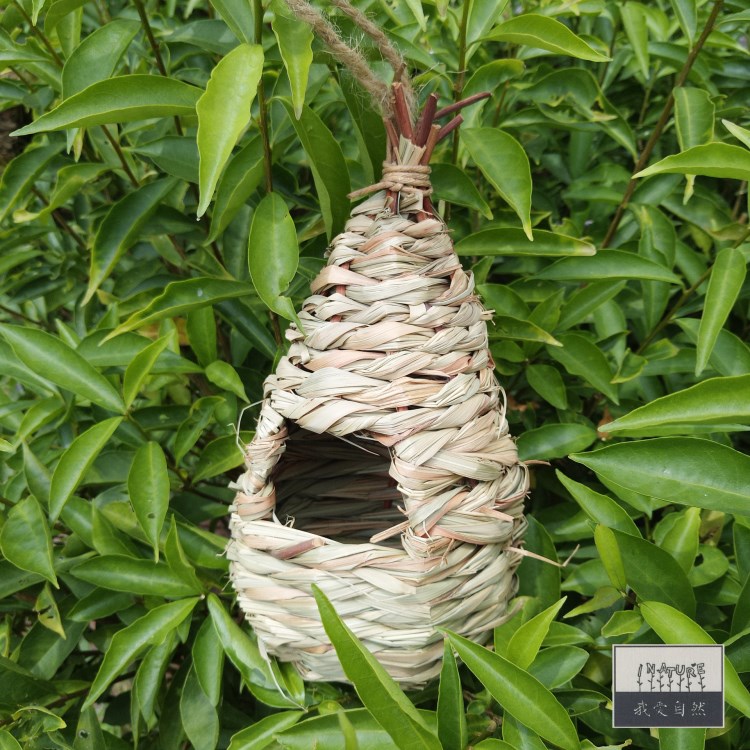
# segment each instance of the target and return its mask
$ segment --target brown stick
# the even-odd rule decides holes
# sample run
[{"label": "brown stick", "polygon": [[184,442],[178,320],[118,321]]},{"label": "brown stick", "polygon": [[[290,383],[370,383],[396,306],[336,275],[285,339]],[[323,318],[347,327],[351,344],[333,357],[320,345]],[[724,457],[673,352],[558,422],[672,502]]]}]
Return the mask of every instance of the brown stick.
[{"label": "brown stick", "polygon": [[441,119],[441,118],[477,102],[491,97],[492,93],[490,92],[481,92],[459,101],[440,109],[434,116],[434,119]]},{"label": "brown stick", "polygon": [[412,116],[405,98],[403,86],[399,81],[392,85],[394,104],[394,114],[399,132],[410,140],[414,140],[414,135],[412,125]]},{"label": "brown stick", "polygon": [[431,127],[435,118],[435,113],[437,106],[438,96],[433,93],[428,98],[426,102],[417,124],[415,134],[415,142],[417,146],[425,146]]},{"label": "brown stick", "polygon": [[429,162],[434,149],[439,140],[439,135],[441,130],[440,125],[432,124],[425,145],[425,150],[419,164],[427,165]]},{"label": "brown stick", "polygon": [[[714,26],[716,19],[723,4],[723,0],[716,0],[701,35],[689,53],[685,63],[676,80],[673,89],[682,86],[686,80],[700,51],[704,45]],[[646,165],[654,148],[669,120],[674,104],[673,90],[667,100],[658,121],[633,170],[633,176],[641,171]],[[637,179],[631,176],[622,199],[611,222],[601,246],[605,248],[609,246],[629,204],[637,183]]]},{"label": "brown stick", "polygon": [[463,121],[463,117],[460,115],[458,115],[441,128],[438,134],[438,142],[443,139],[452,132],[458,128]]}]

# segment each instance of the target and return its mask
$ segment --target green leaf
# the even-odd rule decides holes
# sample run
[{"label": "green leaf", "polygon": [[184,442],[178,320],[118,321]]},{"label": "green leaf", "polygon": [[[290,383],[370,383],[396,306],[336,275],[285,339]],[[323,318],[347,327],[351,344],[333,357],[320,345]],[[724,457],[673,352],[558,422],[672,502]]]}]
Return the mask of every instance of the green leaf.
[{"label": "green leaf", "polygon": [[608,249],[590,258],[564,258],[552,264],[537,274],[537,278],[559,281],[584,281],[624,279],[646,279],[681,284],[680,278],[663,266],[644,257],[625,251]]},{"label": "green leaf", "polygon": [[200,160],[199,169],[200,200],[197,212],[198,218],[204,214],[213,195],[215,187],[236,143],[250,121],[251,108],[263,70],[263,48],[259,45],[240,44],[225,56],[214,68],[204,93],[196,104],[198,119],[197,141]]},{"label": "green leaf", "polygon": [[743,254],[738,248],[725,248],[718,253],[711,272],[704,302],[697,343],[697,356],[695,372],[697,377],[707,365],[718,337],[741,291],[746,275],[746,267],[747,263]]},{"label": "green leaf", "polygon": [[547,352],[571,374],[579,376],[589,383],[615,403],[619,403],[617,389],[611,384],[612,373],[606,358],[599,348],[588,339],[578,333],[568,333],[557,336],[563,348],[547,347]]},{"label": "green leaf", "polygon": [[141,229],[168,193],[174,189],[176,182],[174,178],[169,177],[152,182],[129,193],[112,205],[102,221],[94,239],[91,258],[89,284],[83,301],[84,305],[89,301],[105,279],[110,275],[124,252],[139,238]]},{"label": "green leaf", "polygon": [[241,42],[253,43],[253,31],[255,27],[253,14],[250,0],[210,0],[210,4],[218,13],[233,33]]},{"label": "green leaf", "polygon": [[690,46],[692,48],[695,37],[697,26],[697,0],[670,0],[670,3],[680,26]]},{"label": "green leaf", "polygon": [[530,430],[524,431],[517,440],[519,459],[523,461],[533,459],[550,460],[556,458],[561,458],[573,452],[585,449],[597,439],[596,431],[589,426],[577,423],[561,423],[559,424],[549,424]]},{"label": "green leaf", "polygon": [[30,496],[12,506],[0,532],[0,549],[7,560],[18,568],[40,575],[59,588],[54,568],[53,551],[49,528],[43,511],[36,498]]},{"label": "green leaf", "polygon": [[190,311],[187,316],[186,327],[191,347],[197,356],[200,363],[205,367],[217,359],[217,328],[213,308],[208,306]]},{"label": "green leaf", "polygon": [[428,730],[422,717],[397,684],[375,658],[361,643],[341,619],[324,593],[314,583],[312,588],[325,630],[335,649],[345,673],[352,682],[362,702],[382,727],[386,730],[398,747],[404,750],[414,750],[421,748],[440,750],[440,743],[437,737]]},{"label": "green leaf", "polygon": [[65,63],[62,73],[62,97],[66,99],[82,91],[90,85],[111,77],[118,62],[141,27],[138,21],[121,18],[117,18],[94,31],[79,44]]},{"label": "green leaf", "polygon": [[677,728],[659,727],[659,750],[704,750],[706,735],[706,729],[697,727],[681,727]]},{"label": "green leaf", "polygon": [[207,241],[211,242],[221,235],[247,200],[255,191],[260,184],[264,174],[264,162],[262,141],[260,137],[256,137],[231,158],[219,181],[212,215],[209,236]]},{"label": "green leaf", "polygon": [[643,619],[640,612],[632,610],[620,610],[614,612],[606,624],[602,626],[601,633],[608,638],[623,635],[629,635],[637,632],[643,625]]},{"label": "green leaf", "polygon": [[157,75],[136,74],[116,77],[97,82],[60,103],[57,107],[26,126],[15,131],[11,135],[18,136],[69,128],[116,123],[170,116],[191,115],[195,113],[195,106],[202,93],[201,89],[178,80]]},{"label": "green leaf", "polygon": [[682,151],[698,146],[706,144],[713,139],[715,114],[715,107],[708,92],[702,89],[681,86],[674,89],[673,93],[675,100],[675,123],[679,144]]},{"label": "green leaf", "polygon": [[95,424],[77,437],[63,453],[52,474],[50,489],[49,516],[51,521],[56,521],[65,505],[84,478],[94,461],[122,421],[122,417],[114,417]]},{"label": "green leaf", "polygon": [[105,341],[125,332],[149,325],[165,318],[177,317],[193,310],[225,300],[252,295],[252,287],[247,283],[224,279],[205,277],[199,277],[169,283],[164,291],[153,299],[142,309],[134,313],[106,337]]},{"label": "green leaf", "polygon": [[187,676],[180,695],[180,714],[183,726],[191,747],[197,750],[215,750],[218,741],[220,730],[219,717],[215,708],[202,688],[193,665]]},{"label": "green leaf", "polygon": [[73,745],[73,750],[106,750],[104,735],[101,724],[94,708],[90,707],[81,711],[75,733],[76,740]]},{"label": "green leaf", "polygon": [[625,31],[634,53],[644,80],[649,81],[649,60],[647,14],[647,8],[640,3],[630,1],[623,4],[619,9]]},{"label": "green leaf", "polygon": [[4,168],[0,182],[0,223],[6,219],[18,201],[28,193],[34,182],[51,160],[61,149],[61,143],[53,143],[46,146],[29,148],[10,161]]},{"label": "green leaf", "polygon": [[543,649],[537,656],[529,668],[529,673],[551,689],[556,688],[566,683],[578,674],[585,665],[589,658],[589,652],[579,647],[571,646],[556,646]]},{"label": "green leaf", "polygon": [[[722,375],[729,376],[746,374],[750,369],[750,347],[737,336],[725,328],[720,331],[709,359],[709,364]],[[687,335],[692,344],[697,342],[700,323],[696,318],[681,318],[676,321],[678,325]]]},{"label": "green leaf", "polygon": [[198,594],[195,586],[189,585],[166,565],[162,563],[156,563],[150,560],[133,558],[125,555],[112,554],[97,557],[85,561],[73,568],[72,573],[75,577],[97,586],[111,590],[142,595],[150,595],[162,597],[180,597]]},{"label": "green leaf", "polygon": [[529,385],[543,398],[549,403],[559,409],[567,409],[568,405],[566,389],[565,384],[558,370],[551,365],[535,364],[526,367],[526,375]]},{"label": "green leaf", "polygon": [[461,136],[474,162],[506,202],[510,205],[521,220],[524,232],[529,241],[533,241],[530,216],[532,185],[530,169],[528,158],[523,148],[514,138],[504,131],[493,128],[469,128],[462,131]]},{"label": "green leaf", "polygon": [[610,498],[593,490],[588,486],[575,481],[566,476],[561,471],[556,471],[556,476],[583,510],[593,521],[634,536],[640,536],[639,530],[629,515],[620,505]]},{"label": "green leaf", "polygon": [[691,585],[679,564],[666,552],[652,543],[641,538],[614,530],[613,533],[623,561],[627,583],[636,593],[641,600],[654,600],[666,603],[692,617],[695,615],[695,596]]},{"label": "green leaf", "polygon": [[129,409],[139,392],[144,382],[150,373],[160,355],[165,349],[169,342],[168,336],[164,336],[145,347],[131,361],[126,368],[123,379],[123,398],[125,406]]},{"label": "green leaf", "polygon": [[289,698],[282,693],[278,682],[254,640],[234,622],[222,603],[214,594],[210,594],[207,599],[208,609],[215,629],[227,656],[241,674],[243,681],[255,697],[268,705],[282,708],[299,707]]},{"label": "green leaf", "polygon": [[444,653],[440,676],[437,708],[438,736],[443,750],[464,750],[468,743],[468,727],[464,708],[463,691],[456,660],[451,647],[446,639],[444,646]]},{"label": "green leaf", "polygon": [[1,324],[0,331],[11,346],[19,359],[33,372],[43,374],[48,380],[65,389],[110,411],[124,412],[123,401],[112,384],[82,357],[58,338],[46,332],[29,327],[14,326]]},{"label": "green leaf", "polygon": [[48,215],[57,208],[62,206],[79,193],[84,185],[97,177],[107,170],[108,166],[101,164],[81,163],[67,166],[60,169],[57,173],[57,179],[55,187],[49,199],[49,203],[38,212],[34,213],[26,211],[16,211],[13,218],[16,223],[36,220]]},{"label": "green leaf", "polygon": [[430,176],[436,198],[442,200],[476,210],[489,220],[493,218],[492,210],[483,198],[475,185],[465,172],[452,164],[435,164],[431,165],[432,172]]},{"label": "green leaf", "polygon": [[128,149],[129,152],[148,157],[161,170],[167,174],[192,183],[198,184],[198,165],[199,159],[197,145],[194,137],[169,135]]},{"label": "green leaf", "polygon": [[276,37],[283,63],[290,81],[293,106],[296,118],[300,117],[304,103],[310,67],[313,61],[312,44],[314,37],[311,27],[305,22],[298,20],[290,10],[283,0],[273,0],[271,7],[273,14],[271,25]]},{"label": "green leaf", "polygon": [[492,320],[493,326],[490,330],[490,339],[507,339],[537,342],[559,347],[561,344],[550,334],[532,322],[505,315],[495,315]]},{"label": "green leaf", "polygon": [[306,714],[301,711],[286,711],[273,714],[260,719],[247,728],[233,735],[227,750],[262,750],[275,741],[276,735],[293,726]]},{"label": "green leaf", "polygon": [[648,439],[611,445],[590,453],[571,455],[572,459],[588,467],[603,478],[634,492],[683,505],[691,505],[724,512],[750,515],[750,499],[746,479],[750,470],[750,457],[723,445],[705,439],[673,437]]},{"label": "green leaf", "polygon": [[495,699],[502,705],[506,712],[538,734],[542,738],[566,750],[579,750],[578,734],[567,712],[550,691],[534,677],[508,660],[448,630],[446,634],[462,661],[475,675]]},{"label": "green leaf", "polygon": [[459,241],[454,248],[459,256],[532,256],[555,257],[572,255],[591,256],[595,255],[595,247],[588,242],[548,231],[536,229],[534,233],[534,242],[530,241],[522,229],[512,228],[486,229],[470,235]]},{"label": "green leaf", "polygon": [[[658,601],[645,601],[640,604],[640,609],[646,621],[665,644],[714,644],[715,642],[708,633],[690,617],[668,605]],[[741,681],[729,659],[725,655],[724,662],[724,688],[725,700],[746,716],[750,716],[750,693]]]},{"label": "green leaf", "polygon": [[[523,559],[518,571],[519,583],[518,594],[530,596],[538,598],[542,606],[549,606],[560,598],[560,569],[557,565],[541,560],[535,559],[529,556]],[[555,563],[558,561],[554,544],[550,535],[543,525],[532,516],[527,516],[528,525],[525,536],[525,548]]]},{"label": "green leaf", "polygon": [[525,13],[508,20],[495,27],[490,34],[480,41],[499,41],[525,45],[559,54],[596,62],[605,62],[611,59],[595,50],[563,24],[553,18],[532,13]]},{"label": "green leaf", "polygon": [[91,706],[102,695],[109,685],[121,675],[125,668],[149,646],[158,645],[189,616],[199,599],[191,598],[165,604],[155,608],[114,634],[84,703],[84,708]]},{"label": "green leaf", "polygon": [[248,264],[251,277],[258,294],[268,308],[291,321],[298,321],[291,299],[284,294],[296,274],[299,257],[296,229],[284,199],[276,193],[269,193],[262,200],[254,213],[248,241]]},{"label": "green leaf", "polygon": [[128,492],[133,509],[146,538],[153,548],[155,561],[159,560],[159,541],[160,535],[169,504],[170,486],[166,458],[160,444],[153,442],[146,442],[136,452],[128,477]]},{"label": "green leaf", "polygon": [[24,750],[13,736],[5,729],[0,729],[0,750]]},{"label": "green leaf", "polygon": [[725,119],[722,119],[722,123],[732,135],[750,149],[750,130],[739,126]]},{"label": "green leaf", "polygon": [[329,240],[342,230],[349,215],[349,200],[347,196],[350,191],[350,183],[348,171],[340,145],[318,115],[307,106],[303,105],[300,117],[296,117],[292,103],[282,97],[281,102],[285,108],[306,153],[312,173],[327,234]]},{"label": "green leaf", "polygon": [[208,365],[205,370],[205,374],[209,381],[221,388],[235,394],[244,401],[249,402],[245,392],[243,383],[235,369],[229,364],[223,361],[217,360]]},{"label": "green leaf", "polygon": [[[244,454],[238,445],[238,441],[234,434],[215,439],[205,446],[195,467],[193,481],[197,482],[230,471],[244,463]],[[253,433],[240,432],[240,440],[249,441]]]},{"label": "green leaf", "polygon": [[692,568],[699,548],[699,543],[701,519],[701,510],[696,507],[688,507],[684,511],[672,515],[677,516],[660,541],[654,537],[660,547],[670,554],[678,563],[684,572],[688,574]]},{"label": "green leaf", "polygon": [[737,425],[750,424],[750,375],[713,378],[654,400],[611,422],[601,426],[599,430],[629,436],[656,436],[664,434],[674,434],[678,429],[685,434],[690,434],[694,425],[726,425],[732,423]]},{"label": "green leaf", "polygon": [[510,639],[507,650],[507,659],[522,669],[527,669],[535,659],[543,642],[549,631],[550,624],[555,619],[567,597],[563,597],[557,602],[532,618],[520,626]]},{"label": "green leaf", "polygon": [[193,645],[192,653],[194,669],[198,680],[204,692],[209,699],[212,705],[217,706],[220,702],[224,659],[224,651],[220,640],[211,620],[206,618],[200,628]]},{"label": "green leaf", "polygon": [[[594,541],[603,567],[613,587],[624,594],[627,586],[627,579],[623,561],[614,531],[603,524],[597,524],[594,530]],[[575,573],[583,570],[585,566],[597,565],[595,559],[579,565]],[[571,577],[566,578],[566,585],[570,584]]]},{"label": "green leaf", "polygon": [[635,174],[635,178],[646,177],[661,174],[690,174],[742,180],[750,180],[750,150],[740,147],[722,143],[711,143],[704,145],[696,146],[678,154],[668,156],[655,164]]}]

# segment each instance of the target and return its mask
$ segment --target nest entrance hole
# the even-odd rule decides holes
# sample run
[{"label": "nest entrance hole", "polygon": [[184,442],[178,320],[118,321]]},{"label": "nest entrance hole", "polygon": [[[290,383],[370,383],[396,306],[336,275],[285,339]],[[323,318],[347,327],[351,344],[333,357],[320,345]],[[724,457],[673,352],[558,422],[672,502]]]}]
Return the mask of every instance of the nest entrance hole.
[{"label": "nest entrance hole", "polygon": [[[290,424],[285,451],[272,473],[277,498],[276,516],[283,523],[289,523],[296,528],[343,543],[356,544],[367,543],[373,535],[404,521],[405,517],[401,510],[404,498],[390,475],[391,457],[389,450],[375,441],[349,435],[344,439],[325,434],[319,435]],[[400,548],[400,536],[396,535],[382,544]]]}]

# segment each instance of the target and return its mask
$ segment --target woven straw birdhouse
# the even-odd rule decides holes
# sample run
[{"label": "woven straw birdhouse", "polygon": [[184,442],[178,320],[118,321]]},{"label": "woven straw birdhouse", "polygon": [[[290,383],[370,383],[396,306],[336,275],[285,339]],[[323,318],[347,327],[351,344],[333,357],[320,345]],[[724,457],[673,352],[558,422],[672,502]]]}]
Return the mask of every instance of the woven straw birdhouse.
[{"label": "woven straw birdhouse", "polygon": [[439,674],[444,639],[435,627],[445,627],[483,644],[491,639],[492,629],[508,617],[507,604],[517,591],[516,568],[522,556],[518,546],[526,527],[523,509],[529,478],[507,426],[504,394],[496,379],[487,341],[491,315],[477,298],[471,273],[464,271],[454,251],[449,230],[431,206],[428,159],[437,141],[460,123],[460,116],[442,128],[434,124],[434,98],[413,128],[397,85],[395,125],[388,121],[389,149],[380,183],[358,193],[370,195],[353,209],[345,229],[329,246],[326,265],[315,280],[298,316],[303,330],[292,324],[287,331],[290,349],[266,382],[255,436],[246,449],[246,471],[233,486],[237,491],[231,515],[230,574],[242,608],[265,651],[295,665],[307,680],[345,680],[339,661],[324,631],[311,590],[312,583],[322,588],[346,623],[397,681],[414,687]]}]

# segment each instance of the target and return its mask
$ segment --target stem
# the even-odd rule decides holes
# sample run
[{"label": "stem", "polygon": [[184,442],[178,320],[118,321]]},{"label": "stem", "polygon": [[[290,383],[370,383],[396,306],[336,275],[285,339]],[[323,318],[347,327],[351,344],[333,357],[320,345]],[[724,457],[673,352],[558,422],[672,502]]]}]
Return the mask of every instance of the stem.
[{"label": "stem", "polygon": [[[262,76],[258,88],[257,94],[259,106],[259,126],[262,143],[263,144],[265,188],[268,193],[273,192],[272,165],[272,155],[268,131],[268,118],[267,103],[262,78]],[[262,44],[263,18],[263,7],[262,0],[253,0],[253,8],[255,25],[254,28],[254,40],[256,44]]]},{"label": "stem", "polygon": [[105,125],[100,126],[116,153],[126,174],[135,188],[139,187],[139,183],[129,166],[120,145]]},{"label": "stem", "polygon": [[[459,27],[458,52],[458,72],[454,86],[454,102],[460,101],[463,91],[465,79],[468,16],[471,4],[470,0],[464,0],[461,22]],[[456,165],[458,157],[459,140],[460,136],[457,130],[453,139],[452,164]]]},{"label": "stem", "polygon": [[[51,214],[53,219],[58,226],[71,237],[82,250],[87,250],[86,244],[80,236],[67,222],[60,212],[56,209],[51,212]],[[45,206],[49,206],[49,202],[45,196],[38,190],[32,186],[31,191]]]},{"label": "stem", "polygon": [[[701,35],[689,53],[687,59],[676,80],[673,89],[682,86],[687,78],[697,57],[714,27],[716,19],[722,7],[724,0],[716,0]],[[674,104],[674,98],[673,91],[671,91],[656,125],[633,170],[633,175],[641,171],[646,165],[652,152],[669,120]],[[603,241],[601,247],[605,248],[609,246],[617,230],[637,184],[637,180],[631,176],[623,197],[617,209]]]},{"label": "stem", "polygon": [[[143,4],[142,0],[134,0],[135,5],[143,28],[155,58],[156,64],[161,76],[168,77],[168,73],[161,54],[158,43],[154,35]],[[183,132],[179,117],[175,115],[174,120],[177,134],[181,136]]]},{"label": "stem", "polygon": [[57,65],[62,68],[64,63],[63,61],[46,36],[40,29],[33,24],[32,20],[18,1],[19,0],[13,0],[13,4],[19,11],[29,25],[32,33],[37,37],[50,53]]}]

